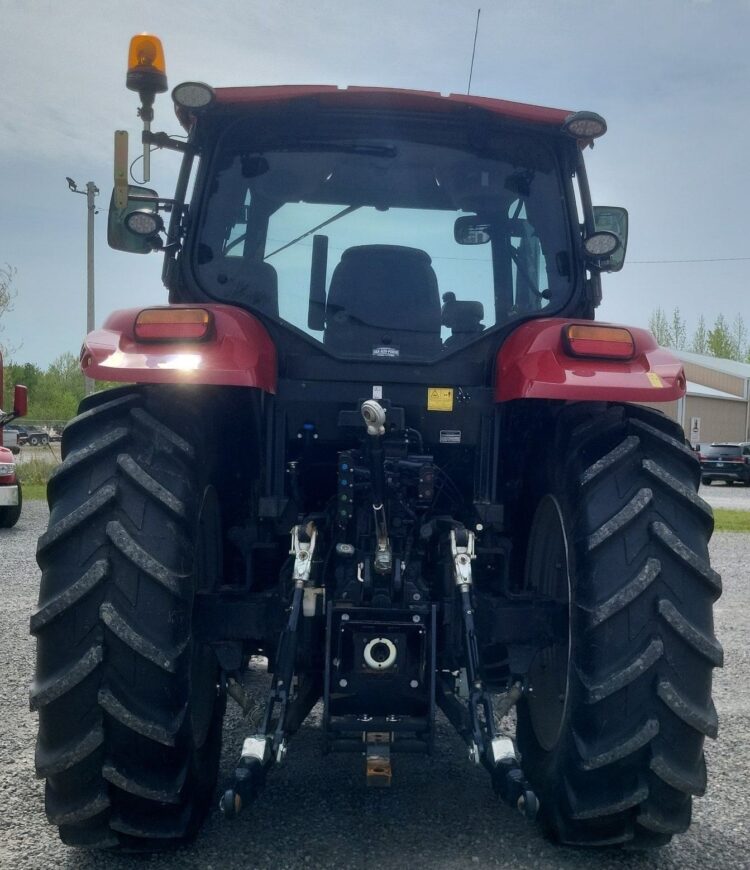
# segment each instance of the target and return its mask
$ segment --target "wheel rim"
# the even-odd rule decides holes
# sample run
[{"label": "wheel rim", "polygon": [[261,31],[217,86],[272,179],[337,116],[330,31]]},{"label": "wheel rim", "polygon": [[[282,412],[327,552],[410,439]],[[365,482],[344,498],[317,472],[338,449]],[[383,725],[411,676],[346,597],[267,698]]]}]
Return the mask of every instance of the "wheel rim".
[{"label": "wheel rim", "polygon": [[[192,646],[191,669],[191,695],[190,714],[194,746],[198,748],[203,746],[210,732],[217,696],[216,684],[217,678],[216,659],[213,651],[209,646],[193,642]],[[208,487],[204,493],[199,515],[195,557],[195,592],[213,590],[217,587],[221,573],[221,529],[217,496],[213,487]]]},{"label": "wheel rim", "polygon": [[549,751],[557,744],[566,714],[569,691],[570,639],[570,578],[568,545],[561,508],[557,500],[548,494],[540,502],[532,524],[526,567],[526,591],[554,601],[559,605],[565,620],[564,631],[559,632],[561,639],[540,651],[533,660],[528,674],[530,691],[526,697],[530,720],[537,741],[544,750]]}]

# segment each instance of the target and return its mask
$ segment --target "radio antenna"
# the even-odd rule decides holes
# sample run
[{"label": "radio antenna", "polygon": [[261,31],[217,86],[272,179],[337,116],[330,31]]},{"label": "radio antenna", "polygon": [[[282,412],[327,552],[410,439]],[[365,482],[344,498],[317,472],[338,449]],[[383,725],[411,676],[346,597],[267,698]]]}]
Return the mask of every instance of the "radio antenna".
[{"label": "radio antenna", "polygon": [[471,60],[467,91],[467,95],[470,94],[473,71],[475,56],[477,39],[481,9],[480,7],[477,10],[476,22],[473,46]]}]

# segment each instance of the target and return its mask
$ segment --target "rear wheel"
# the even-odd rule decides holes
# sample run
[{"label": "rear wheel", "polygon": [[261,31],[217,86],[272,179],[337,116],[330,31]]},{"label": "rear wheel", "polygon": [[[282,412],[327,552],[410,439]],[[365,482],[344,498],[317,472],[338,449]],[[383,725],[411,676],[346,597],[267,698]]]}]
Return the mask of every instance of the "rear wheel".
[{"label": "rear wheel", "polygon": [[22,488],[20,482],[17,483],[18,499],[17,505],[0,508],[0,528],[11,528],[17,523],[22,511]]},{"label": "rear wheel", "polygon": [[690,825],[692,795],[701,795],[707,785],[703,746],[705,736],[716,737],[717,717],[711,698],[711,668],[722,664],[723,652],[713,633],[712,604],[720,593],[720,577],[709,567],[707,545],[714,524],[709,506],[695,494],[701,473],[695,457],[684,444],[681,429],[659,415],[636,408],[614,406],[603,414],[592,415],[580,406],[561,422],[557,454],[561,468],[550,472],[547,489],[538,504],[529,539],[525,581],[527,590],[569,605],[568,633],[538,656],[529,675],[530,692],[519,706],[518,737],[524,771],[540,800],[542,820],[549,834],[562,842],[579,845],[628,844],[639,849],[662,844]]},{"label": "rear wheel", "polygon": [[196,642],[192,634],[194,592],[218,577],[217,504],[213,490],[198,480],[194,445],[162,421],[170,405],[158,392],[133,389],[100,395],[82,405],[83,412],[64,430],[63,461],[49,483],[50,525],[38,544],[38,560],[43,572],[39,607],[31,619],[31,632],[37,636],[37,665],[30,705],[39,712],[36,772],[46,779],[46,814],[68,845],[144,851],[177,845],[195,835],[213,794],[219,756],[224,699],[214,652]]}]

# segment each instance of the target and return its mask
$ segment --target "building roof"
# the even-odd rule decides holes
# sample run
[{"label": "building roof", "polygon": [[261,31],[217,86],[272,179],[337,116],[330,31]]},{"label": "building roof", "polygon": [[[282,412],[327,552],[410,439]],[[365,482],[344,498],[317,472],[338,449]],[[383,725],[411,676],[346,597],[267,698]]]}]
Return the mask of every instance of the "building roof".
[{"label": "building roof", "polygon": [[730,400],[744,403],[744,399],[735,395],[716,389],[689,381],[687,381],[687,395],[690,396],[712,398]]},{"label": "building roof", "polygon": [[739,362],[680,350],[670,349],[673,354],[680,360],[744,379],[750,379],[750,363]]}]

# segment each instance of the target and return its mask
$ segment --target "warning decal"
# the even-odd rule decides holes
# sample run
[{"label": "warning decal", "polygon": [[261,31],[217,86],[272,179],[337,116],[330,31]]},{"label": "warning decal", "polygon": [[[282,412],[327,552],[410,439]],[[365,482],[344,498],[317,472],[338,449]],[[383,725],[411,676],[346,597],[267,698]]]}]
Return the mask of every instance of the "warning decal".
[{"label": "warning decal", "polygon": [[453,396],[454,392],[453,388],[428,387],[427,396],[427,411],[438,411],[449,412],[453,410]]},{"label": "warning decal", "polygon": [[665,386],[662,380],[659,375],[653,372],[648,372],[647,376],[650,382],[653,387],[662,388]]}]

